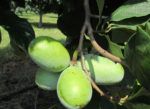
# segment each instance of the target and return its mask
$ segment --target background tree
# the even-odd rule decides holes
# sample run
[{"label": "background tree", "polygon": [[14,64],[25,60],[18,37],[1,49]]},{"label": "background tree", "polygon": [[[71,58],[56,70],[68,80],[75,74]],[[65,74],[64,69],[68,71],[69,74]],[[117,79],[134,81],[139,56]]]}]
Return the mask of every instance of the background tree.
[{"label": "background tree", "polygon": [[42,27],[42,16],[44,13],[53,12],[57,12],[59,6],[59,2],[55,0],[27,0],[26,3],[27,6],[29,6],[36,11],[37,14],[38,12],[39,16],[39,23],[38,27]]}]

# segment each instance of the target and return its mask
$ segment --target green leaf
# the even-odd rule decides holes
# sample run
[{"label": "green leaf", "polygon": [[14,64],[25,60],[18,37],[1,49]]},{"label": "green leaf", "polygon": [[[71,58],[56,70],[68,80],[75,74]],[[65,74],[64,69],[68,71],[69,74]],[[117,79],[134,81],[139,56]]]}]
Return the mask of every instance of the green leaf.
[{"label": "green leaf", "polygon": [[126,46],[125,47],[125,52],[124,54],[126,62],[128,65],[131,72],[144,87],[150,90],[150,84],[149,86],[150,80],[150,37],[142,28],[138,26],[137,28],[137,32],[132,35],[129,40]]},{"label": "green leaf", "polygon": [[130,96],[129,97],[125,104],[124,104],[127,108],[128,109],[150,109],[150,92],[144,88],[142,86],[138,91]]},{"label": "green leaf", "polygon": [[143,88],[142,87],[142,86],[138,81],[137,79],[136,79],[133,86],[131,95],[133,95],[139,91],[139,89]]},{"label": "green leaf", "polygon": [[133,31],[126,29],[114,29],[116,30],[112,30],[112,35],[111,33],[112,37],[112,41],[116,43],[122,43],[126,42],[133,33]]},{"label": "green leaf", "polygon": [[126,29],[130,31],[136,31],[136,25],[132,25],[122,24],[117,23],[113,23],[111,24],[111,28],[112,30],[121,29]]},{"label": "green leaf", "polygon": [[150,22],[147,22],[145,25],[145,30],[150,36]]},{"label": "green leaf", "polygon": [[150,19],[150,15],[142,17],[135,18],[137,17],[127,19],[117,22],[112,22],[110,25],[112,26],[110,28],[114,30],[115,29],[125,29],[135,32],[136,30],[136,26],[138,25],[142,25],[144,28],[145,23]]},{"label": "green leaf", "polygon": [[94,90],[92,98],[90,102],[84,109],[115,109],[113,103],[110,102],[106,97],[102,97],[95,91]]},{"label": "green leaf", "polygon": [[[138,102],[148,104],[150,105],[150,92],[144,88],[143,87],[139,88],[139,90],[135,93],[130,95],[128,99],[127,98],[127,102]],[[140,99],[143,98],[145,99]]]},{"label": "green leaf", "polygon": [[[33,40],[35,38],[35,34],[33,29],[31,25],[30,25],[26,19],[24,19],[20,18],[13,13],[9,11],[4,11],[2,14],[1,18],[0,16],[0,23],[2,26],[3,27],[8,31],[11,41],[12,43],[13,41],[13,44],[25,52],[26,52],[29,44],[31,40]],[[15,46],[14,48],[16,48]]]},{"label": "green leaf", "polygon": [[99,20],[98,24],[96,28],[99,28],[97,27],[101,24],[102,18],[102,14],[104,6],[104,2],[106,1],[103,0],[96,0],[98,6],[99,14]]},{"label": "green leaf", "polygon": [[120,21],[128,18],[137,17],[146,16],[150,14],[150,0],[128,0],[125,4],[116,9],[112,14],[110,18],[110,21]]},{"label": "green leaf", "polygon": [[150,16],[145,16],[143,17],[135,18],[131,18],[127,19],[117,22],[113,22],[110,24],[109,25],[110,29],[112,32],[112,41],[118,43],[123,43],[127,41],[132,34],[136,31],[137,25],[141,25],[143,28],[148,20],[149,20]]},{"label": "green leaf", "polygon": [[119,46],[119,45],[115,43],[110,40],[109,36],[106,36],[107,40],[108,40],[109,46],[108,51],[114,55],[120,57],[120,58],[124,58],[124,57],[122,53],[121,46]]},{"label": "green leaf", "polygon": [[127,109],[150,109],[150,105],[149,104],[139,103],[130,103],[130,102],[126,104]]}]

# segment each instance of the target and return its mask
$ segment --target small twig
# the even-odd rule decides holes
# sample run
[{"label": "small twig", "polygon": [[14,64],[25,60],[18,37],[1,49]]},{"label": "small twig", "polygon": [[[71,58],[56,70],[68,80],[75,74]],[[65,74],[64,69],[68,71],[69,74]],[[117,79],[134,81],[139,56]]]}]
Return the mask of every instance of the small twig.
[{"label": "small twig", "polygon": [[124,96],[126,97],[121,98],[119,102],[122,103],[123,103],[128,99],[128,95]]},{"label": "small twig", "polygon": [[90,18],[91,17],[98,19],[101,18],[99,17],[101,16],[97,15],[90,14]]},{"label": "small twig", "polygon": [[84,34],[86,30],[86,27],[87,29],[85,22],[84,24],[81,31],[80,36],[79,44],[78,48],[78,52],[81,52],[82,50],[83,42],[84,38]]},{"label": "small twig", "polygon": [[97,30],[94,31],[93,29],[93,33],[105,33],[105,30],[95,31]]}]

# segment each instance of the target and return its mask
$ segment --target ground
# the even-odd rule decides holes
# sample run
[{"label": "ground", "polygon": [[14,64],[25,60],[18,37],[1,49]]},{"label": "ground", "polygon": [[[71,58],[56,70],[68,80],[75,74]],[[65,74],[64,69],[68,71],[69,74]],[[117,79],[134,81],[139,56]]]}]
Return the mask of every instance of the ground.
[{"label": "ground", "polygon": [[[60,103],[57,97],[56,91],[45,91],[41,89],[38,88],[35,84],[34,80],[35,74],[38,68],[39,68],[28,56],[25,60],[17,56],[13,53],[13,49],[11,47],[9,43],[9,37],[7,31],[0,27],[2,34],[2,41],[0,45],[0,109],[62,109],[64,108]],[[57,19],[57,15],[52,13],[53,14],[45,14],[43,17],[43,28],[37,28],[39,19],[38,15],[32,13],[28,14],[24,13],[23,15],[20,15],[20,17],[27,18],[28,20],[32,25],[34,29],[36,36],[36,37],[43,36],[47,36],[52,37],[64,44],[65,40],[65,36],[57,29],[57,23],[56,25]]]}]

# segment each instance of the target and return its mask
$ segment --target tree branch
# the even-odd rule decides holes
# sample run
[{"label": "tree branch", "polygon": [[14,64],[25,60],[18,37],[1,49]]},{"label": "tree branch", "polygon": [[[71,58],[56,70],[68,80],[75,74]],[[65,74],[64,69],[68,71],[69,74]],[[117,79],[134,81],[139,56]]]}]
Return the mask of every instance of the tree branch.
[{"label": "tree branch", "polygon": [[[83,48],[83,43],[85,31],[88,30],[88,34],[90,37],[92,45],[93,45],[98,52],[104,56],[108,57],[109,58],[114,61],[119,62],[124,64],[123,60],[120,59],[120,58],[113,55],[108,52],[99,46],[95,40],[93,35],[93,31],[92,27],[90,23],[90,14],[91,16],[90,11],[89,4],[89,0],[84,0],[85,16],[85,20],[81,30],[79,43],[78,48],[78,52],[80,52],[81,58],[82,68],[87,75],[89,80],[90,80],[92,86],[100,95],[101,96],[105,96],[105,97],[110,99],[108,100],[112,100],[119,101],[118,99],[114,98],[113,97],[106,94],[100,89],[92,79],[91,76],[87,70],[85,63],[85,61],[82,48]],[[121,100],[123,100],[122,98]]]},{"label": "tree branch", "polygon": [[121,64],[126,66],[126,65],[123,59],[119,58],[120,57],[115,56],[102,48],[96,41],[93,34],[93,30],[90,22],[90,15],[92,15],[90,11],[89,0],[85,0],[84,4],[85,12],[85,22],[88,30],[88,34],[90,38],[92,44],[95,49],[102,55],[116,62],[122,63]]}]

